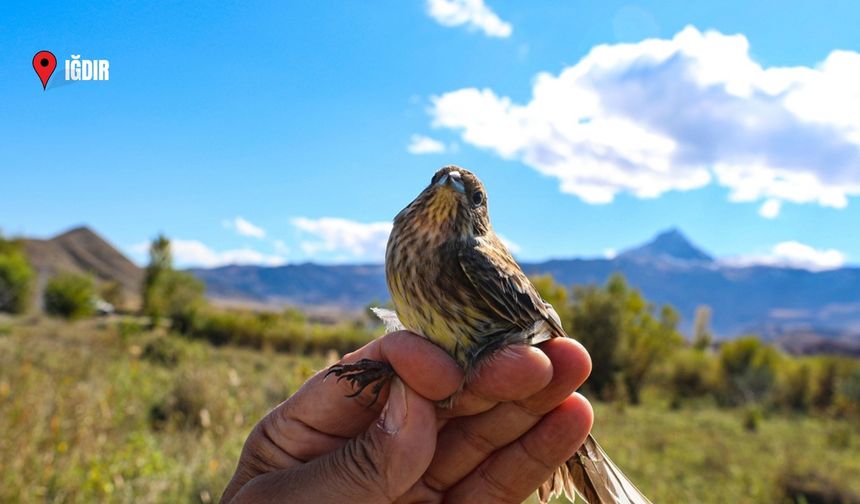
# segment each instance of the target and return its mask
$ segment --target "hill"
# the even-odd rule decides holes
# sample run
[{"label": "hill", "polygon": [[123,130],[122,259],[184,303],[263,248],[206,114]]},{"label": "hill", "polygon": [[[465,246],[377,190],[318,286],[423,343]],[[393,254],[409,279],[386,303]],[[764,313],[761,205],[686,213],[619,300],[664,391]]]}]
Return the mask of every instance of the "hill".
[{"label": "hill", "polygon": [[98,283],[116,282],[122,287],[125,299],[130,306],[136,306],[139,302],[140,284],[142,280],[142,270],[107,241],[88,227],[77,227],[49,239],[23,239],[24,245],[30,262],[37,274],[37,299],[41,302],[41,292],[48,279],[61,272],[92,274]]}]

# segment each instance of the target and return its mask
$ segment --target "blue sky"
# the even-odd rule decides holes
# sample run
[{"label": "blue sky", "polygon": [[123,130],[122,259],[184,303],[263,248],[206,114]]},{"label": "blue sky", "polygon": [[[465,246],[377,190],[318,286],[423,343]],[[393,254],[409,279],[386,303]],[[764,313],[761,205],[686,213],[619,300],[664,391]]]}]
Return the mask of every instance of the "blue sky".
[{"label": "blue sky", "polygon": [[[0,226],[5,233],[47,237],[77,224],[88,224],[140,261],[144,242],[162,231],[175,240],[180,264],[380,261],[390,219],[424,187],[437,167],[454,163],[475,171],[487,185],[493,223],[521,259],[605,255],[646,240],[662,229],[677,226],[704,249],[736,263],[765,262],[823,268],[860,263],[860,33],[856,28],[860,7],[852,2],[794,4],[782,2],[614,2],[395,0],[384,2],[164,2],[6,2],[0,5]],[[109,82],[63,82],[62,65],[71,55],[111,61]],[[60,62],[45,92],[31,66],[33,53],[50,49]]]}]

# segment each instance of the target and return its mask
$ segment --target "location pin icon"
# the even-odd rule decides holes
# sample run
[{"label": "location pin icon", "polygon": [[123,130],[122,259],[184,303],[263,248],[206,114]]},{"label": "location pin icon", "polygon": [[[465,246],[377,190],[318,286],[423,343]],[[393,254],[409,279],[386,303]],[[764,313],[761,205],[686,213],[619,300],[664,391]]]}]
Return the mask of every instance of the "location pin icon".
[{"label": "location pin icon", "polygon": [[36,53],[33,59],[33,66],[43,85],[43,90],[45,90],[48,82],[57,65],[56,57],[49,51],[42,50]]}]

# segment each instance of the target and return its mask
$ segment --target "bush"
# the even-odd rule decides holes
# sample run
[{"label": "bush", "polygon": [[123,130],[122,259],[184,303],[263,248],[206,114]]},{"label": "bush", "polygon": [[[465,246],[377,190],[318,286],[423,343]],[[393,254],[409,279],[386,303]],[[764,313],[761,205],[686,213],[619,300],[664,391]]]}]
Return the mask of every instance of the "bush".
[{"label": "bush", "polygon": [[786,409],[802,412],[807,411],[810,405],[811,389],[811,372],[808,364],[804,362],[798,363],[791,361],[783,363],[781,367],[780,379],[777,391],[776,404]]},{"label": "bush", "polygon": [[91,316],[94,312],[95,289],[93,279],[89,276],[67,273],[63,273],[53,278],[47,283],[44,293],[44,306],[46,313],[69,319],[77,319]]},{"label": "bush", "polygon": [[783,470],[777,479],[777,495],[781,495],[787,502],[813,504],[860,504],[860,496],[852,492],[838,482],[823,474],[816,471],[801,471],[791,465]]},{"label": "bush", "polygon": [[29,306],[31,298],[31,292],[34,274],[20,246],[15,245],[0,238],[0,312],[6,312],[18,314],[25,312]]},{"label": "bush", "polygon": [[150,406],[149,417],[151,428],[157,431],[164,430],[170,427],[186,430],[206,429],[210,427],[212,412],[216,410],[215,405],[217,391],[213,390],[213,386],[202,373],[181,373],[176,379],[172,388],[161,400]]},{"label": "bush", "polygon": [[157,338],[152,340],[145,345],[142,351],[141,358],[156,364],[169,368],[175,367],[183,358],[183,347],[172,337],[167,336]]},{"label": "bush", "polygon": [[723,402],[733,405],[762,402],[771,393],[775,380],[779,355],[773,348],[766,345],[754,336],[745,336],[734,341],[723,343],[719,355],[722,395]]},{"label": "bush", "polygon": [[195,323],[186,334],[194,338],[204,339],[215,345],[231,344],[259,349],[266,348],[281,352],[320,354],[332,350],[342,354],[356,349],[375,338],[375,333],[367,329],[362,322],[329,324],[311,323],[307,321],[294,310],[290,309],[280,314],[271,312],[255,312],[236,310],[220,310],[209,308],[196,313]]},{"label": "bush", "polygon": [[716,360],[704,352],[692,350],[686,350],[677,353],[672,360],[669,372],[668,383],[673,403],[678,405],[682,400],[702,397],[710,394],[715,391]]}]

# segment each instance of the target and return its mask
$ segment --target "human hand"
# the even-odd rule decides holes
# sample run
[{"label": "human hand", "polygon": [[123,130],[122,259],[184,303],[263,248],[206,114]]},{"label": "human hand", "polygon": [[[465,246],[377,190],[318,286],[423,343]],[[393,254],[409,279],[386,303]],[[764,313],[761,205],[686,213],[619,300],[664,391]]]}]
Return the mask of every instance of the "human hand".
[{"label": "human hand", "polygon": [[343,362],[354,362],[363,358],[389,362],[398,375],[373,404],[370,390],[355,398],[344,397],[352,390],[347,382],[324,381],[324,372],[315,374],[301,389],[262,419],[248,437],[234,475],[222,498],[222,502],[339,502],[364,503],[403,502],[521,502],[552,474],[553,470],[576,451],[591,427],[592,411],[586,399],[572,392],[584,381],[590,370],[590,361],[583,347],[571,339],[553,339],[536,348],[518,345],[494,354],[464,389],[451,409],[439,409],[435,403],[455,393],[464,379],[461,369],[443,350],[424,339],[403,331],[385,336],[344,357]]}]

